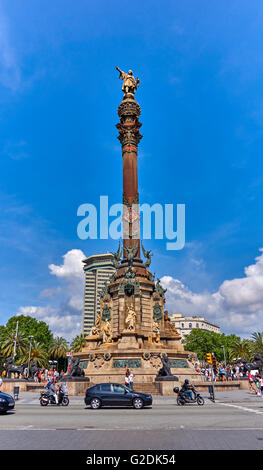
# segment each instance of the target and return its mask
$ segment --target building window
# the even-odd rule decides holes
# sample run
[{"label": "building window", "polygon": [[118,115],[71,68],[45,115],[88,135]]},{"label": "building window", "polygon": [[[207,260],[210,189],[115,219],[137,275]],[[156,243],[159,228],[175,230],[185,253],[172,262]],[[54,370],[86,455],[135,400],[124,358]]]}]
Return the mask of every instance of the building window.
[{"label": "building window", "polygon": [[196,323],[196,328],[199,328],[199,323]]},{"label": "building window", "polygon": [[189,327],[191,330],[192,327],[192,323],[189,323]]},{"label": "building window", "polygon": [[184,323],[183,324],[182,322],[181,327],[184,328]]}]

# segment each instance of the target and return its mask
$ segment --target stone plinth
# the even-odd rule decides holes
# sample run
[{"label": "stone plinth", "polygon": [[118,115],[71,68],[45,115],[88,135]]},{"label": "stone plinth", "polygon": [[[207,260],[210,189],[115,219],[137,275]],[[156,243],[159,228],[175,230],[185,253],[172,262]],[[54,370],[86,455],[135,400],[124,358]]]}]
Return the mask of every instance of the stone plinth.
[{"label": "stone plinth", "polygon": [[159,386],[160,394],[161,395],[175,395],[174,390],[173,392],[174,387],[178,387],[179,385],[178,379],[176,380],[157,381]]}]

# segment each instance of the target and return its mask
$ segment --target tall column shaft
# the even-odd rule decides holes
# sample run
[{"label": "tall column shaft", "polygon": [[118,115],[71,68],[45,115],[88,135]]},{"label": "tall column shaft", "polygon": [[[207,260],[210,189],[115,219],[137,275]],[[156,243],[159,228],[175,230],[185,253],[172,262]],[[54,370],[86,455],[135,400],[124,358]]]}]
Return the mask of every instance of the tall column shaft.
[{"label": "tall column shaft", "polygon": [[[141,125],[138,119],[140,114],[140,107],[132,94],[128,93],[124,97],[118,109],[118,114],[121,122],[116,125],[119,131],[119,139],[122,145],[123,167],[123,194],[124,216],[124,232],[123,243],[124,247],[131,248],[137,246],[136,258],[140,258],[140,243],[139,216],[138,203],[139,205],[138,184],[137,157],[138,143],[142,137],[139,132]],[[127,259],[127,251],[123,248],[123,256]]]}]

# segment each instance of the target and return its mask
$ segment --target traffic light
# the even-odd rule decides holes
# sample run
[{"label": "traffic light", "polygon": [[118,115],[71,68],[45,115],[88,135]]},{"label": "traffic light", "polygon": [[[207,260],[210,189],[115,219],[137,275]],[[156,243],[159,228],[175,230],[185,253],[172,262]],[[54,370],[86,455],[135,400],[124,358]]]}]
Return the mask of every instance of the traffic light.
[{"label": "traffic light", "polygon": [[213,357],[212,360],[213,368],[217,368],[217,362],[215,357]]},{"label": "traffic light", "polygon": [[212,354],[210,353],[206,353],[206,361],[208,364],[212,364]]}]

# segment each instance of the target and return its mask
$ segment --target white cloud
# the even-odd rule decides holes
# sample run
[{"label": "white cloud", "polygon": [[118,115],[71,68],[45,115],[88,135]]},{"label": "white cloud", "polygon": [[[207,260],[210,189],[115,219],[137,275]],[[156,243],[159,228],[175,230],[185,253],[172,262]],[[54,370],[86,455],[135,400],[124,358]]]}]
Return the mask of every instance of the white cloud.
[{"label": "white cloud", "polygon": [[[260,249],[260,256],[256,257],[255,263],[245,268],[243,277],[224,281],[216,292],[203,291],[197,294],[179,280],[169,276],[162,277],[161,281],[163,286],[167,288],[166,297],[166,302],[169,313],[180,312],[185,315],[200,315],[220,326],[222,331],[228,334],[234,333],[247,337],[254,331],[261,331],[263,327],[263,249]],[[81,314],[83,306],[84,283],[83,262],[85,255],[81,250],[74,249],[67,252],[63,257],[62,265],[49,264],[50,272],[61,284],[53,289],[48,289],[40,292],[41,297],[49,297],[50,304],[45,306],[21,306],[19,312],[44,321],[49,325],[54,335],[71,339],[81,331]]]},{"label": "white cloud", "polygon": [[[83,307],[84,287],[84,276],[82,260],[86,258],[82,250],[74,249],[67,252],[63,257],[63,263],[60,265],[50,264],[49,268],[52,275],[62,282],[60,286],[53,289],[46,289],[40,293],[40,297],[48,297],[53,300],[52,305],[43,306],[20,306],[18,314],[30,315],[39,320],[46,322],[55,336],[62,336],[69,340],[81,332],[81,312]],[[53,303],[59,304],[54,306]]]},{"label": "white cloud", "polygon": [[62,265],[58,266],[50,263],[49,267],[51,274],[56,276],[59,278],[67,280],[70,282],[73,280],[78,280],[83,278],[83,269],[82,260],[85,259],[85,256],[81,250],[77,249],[73,249],[66,253],[63,257],[64,261]]},{"label": "white cloud", "polygon": [[209,320],[219,325],[224,332],[240,334],[242,336],[248,336],[255,331],[261,331],[263,328],[263,249],[260,249],[261,255],[255,259],[255,263],[249,266],[244,269],[245,277],[224,281],[219,288],[217,292],[212,293],[208,292],[196,293],[192,291],[180,281],[169,276],[164,276],[161,280],[164,287],[167,288],[166,298],[167,306],[171,313],[180,312],[185,315],[200,315],[204,316]]},{"label": "white cloud", "polygon": [[56,309],[49,306],[45,307],[33,306],[27,306],[25,307],[20,307],[19,310],[18,315],[29,315],[35,318],[40,321],[47,323],[54,336],[63,336],[69,341],[75,336],[79,334],[81,329],[81,316],[71,315],[67,314],[61,315],[60,309]]}]

